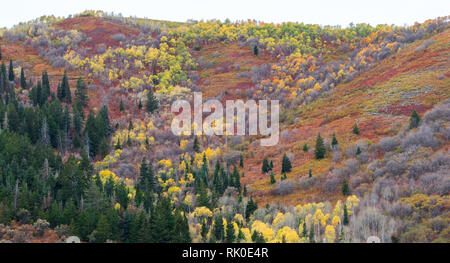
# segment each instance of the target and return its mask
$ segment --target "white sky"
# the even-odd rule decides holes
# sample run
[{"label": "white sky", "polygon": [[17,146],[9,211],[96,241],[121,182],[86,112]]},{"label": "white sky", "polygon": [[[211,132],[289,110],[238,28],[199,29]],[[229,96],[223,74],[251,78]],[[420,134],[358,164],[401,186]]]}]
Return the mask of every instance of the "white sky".
[{"label": "white sky", "polygon": [[364,22],[374,25],[387,23],[401,25],[422,22],[427,19],[450,15],[450,0],[375,0],[368,1],[358,0],[261,0],[257,1],[241,0],[156,0],[141,0],[72,0],[68,1],[42,0],[12,0],[2,4],[2,12],[0,12],[0,27],[10,27],[20,22],[27,21],[45,15],[65,16],[83,11],[87,9],[101,10],[123,15],[184,22],[188,19],[218,19],[223,20],[227,18],[232,20],[253,19],[268,22],[278,22],[293,21],[325,25],[338,25],[346,26],[351,22],[357,23]]}]

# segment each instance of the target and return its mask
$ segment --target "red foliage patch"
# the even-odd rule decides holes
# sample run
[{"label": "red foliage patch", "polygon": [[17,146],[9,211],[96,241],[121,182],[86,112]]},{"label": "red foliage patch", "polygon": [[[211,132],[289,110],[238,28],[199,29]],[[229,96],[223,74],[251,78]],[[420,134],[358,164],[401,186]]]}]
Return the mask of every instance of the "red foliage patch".
[{"label": "red foliage patch", "polygon": [[112,39],[111,37],[116,34],[123,34],[125,37],[136,36],[139,34],[138,29],[130,26],[112,22],[104,20],[105,19],[94,17],[80,17],[76,18],[67,19],[59,23],[58,26],[63,29],[68,30],[76,29],[86,34],[89,40],[82,44],[83,47],[90,48],[92,53],[96,53],[95,47],[98,45],[103,44],[107,47],[115,47],[120,46],[120,43]]},{"label": "red foliage patch", "polygon": [[411,115],[414,110],[419,113],[423,113],[427,111],[429,109],[433,107],[431,106],[420,104],[409,104],[407,105],[391,105],[387,107],[383,108],[378,111],[380,113],[384,113],[394,115],[407,115],[407,116]]}]

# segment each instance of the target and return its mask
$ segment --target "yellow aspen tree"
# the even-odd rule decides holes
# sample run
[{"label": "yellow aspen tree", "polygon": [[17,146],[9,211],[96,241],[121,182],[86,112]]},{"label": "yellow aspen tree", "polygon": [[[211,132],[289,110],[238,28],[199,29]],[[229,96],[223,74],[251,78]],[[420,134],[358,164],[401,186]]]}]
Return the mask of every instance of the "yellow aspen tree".
[{"label": "yellow aspen tree", "polygon": [[334,243],[335,239],[336,239],[335,228],[331,225],[327,225],[325,229],[325,233],[324,242],[330,243]]}]

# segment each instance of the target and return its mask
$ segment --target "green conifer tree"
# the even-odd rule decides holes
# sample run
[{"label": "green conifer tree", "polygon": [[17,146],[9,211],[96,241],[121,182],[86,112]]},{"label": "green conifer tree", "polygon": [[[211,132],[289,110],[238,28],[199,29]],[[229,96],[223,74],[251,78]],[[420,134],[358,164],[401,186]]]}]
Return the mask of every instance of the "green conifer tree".
[{"label": "green conifer tree", "polygon": [[418,127],[421,120],[421,119],[417,112],[414,110],[411,115],[410,120],[410,129],[416,128]]},{"label": "green conifer tree", "polygon": [[318,159],[323,159],[325,155],[326,148],[325,147],[324,142],[320,134],[321,133],[319,133],[316,140],[315,154],[315,158]]},{"label": "green conifer tree", "polygon": [[359,129],[357,125],[357,123],[355,123],[353,127],[353,128],[352,132],[357,135],[361,134],[360,133]]}]

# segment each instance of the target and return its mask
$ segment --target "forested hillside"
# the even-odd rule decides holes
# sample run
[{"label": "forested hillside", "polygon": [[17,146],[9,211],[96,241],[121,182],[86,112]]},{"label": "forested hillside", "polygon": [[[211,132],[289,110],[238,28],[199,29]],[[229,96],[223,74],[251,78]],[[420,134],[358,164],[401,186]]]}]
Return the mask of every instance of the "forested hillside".
[{"label": "forested hillside", "polygon": [[[365,242],[369,236],[378,236],[382,242],[450,242],[450,143],[450,74],[449,70],[450,30],[448,17],[442,17],[408,26],[352,24],[347,27],[314,25],[298,23],[271,24],[255,21],[190,21],[183,23],[117,16],[100,11],[87,11],[65,18],[45,16],[0,31],[0,242],[63,242],[69,236],[77,236],[84,242],[261,242],[330,243]],[[171,103],[178,99],[192,100],[192,92],[203,92],[203,99],[280,100],[280,141],[276,146],[260,147],[259,136],[240,136],[233,134],[218,136],[174,135],[171,130]]]}]

